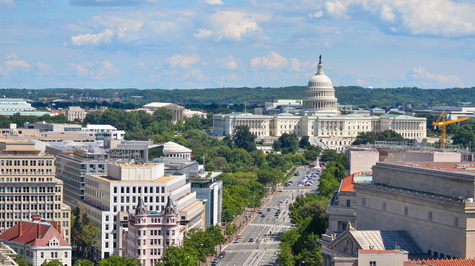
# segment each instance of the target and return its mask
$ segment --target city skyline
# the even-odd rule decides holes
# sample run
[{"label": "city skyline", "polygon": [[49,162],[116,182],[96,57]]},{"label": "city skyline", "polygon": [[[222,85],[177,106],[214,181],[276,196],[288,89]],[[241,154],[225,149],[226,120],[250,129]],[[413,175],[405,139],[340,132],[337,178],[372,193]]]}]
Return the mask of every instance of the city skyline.
[{"label": "city skyline", "polygon": [[227,87],[280,87],[296,85],[305,86],[308,79],[315,73],[320,53],[326,74],[331,77],[334,86],[393,87],[448,88],[475,86],[475,79],[469,70],[474,69],[473,41],[475,30],[475,4],[465,0],[436,0],[429,3],[409,0],[301,0],[263,1],[219,0],[170,1],[152,0],[114,0],[26,1],[0,0],[0,10],[3,26],[0,30],[0,88],[139,88],[185,89]]}]

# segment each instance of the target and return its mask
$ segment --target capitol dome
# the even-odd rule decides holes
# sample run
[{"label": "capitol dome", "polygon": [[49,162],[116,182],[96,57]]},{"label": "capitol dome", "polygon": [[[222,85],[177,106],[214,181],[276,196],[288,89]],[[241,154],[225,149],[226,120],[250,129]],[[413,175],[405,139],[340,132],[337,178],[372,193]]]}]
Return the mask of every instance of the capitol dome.
[{"label": "capitol dome", "polygon": [[305,92],[305,97],[303,100],[303,108],[306,114],[323,114],[334,115],[338,114],[337,105],[337,100],[331,79],[323,73],[323,65],[320,57],[317,73],[309,79],[307,90]]}]

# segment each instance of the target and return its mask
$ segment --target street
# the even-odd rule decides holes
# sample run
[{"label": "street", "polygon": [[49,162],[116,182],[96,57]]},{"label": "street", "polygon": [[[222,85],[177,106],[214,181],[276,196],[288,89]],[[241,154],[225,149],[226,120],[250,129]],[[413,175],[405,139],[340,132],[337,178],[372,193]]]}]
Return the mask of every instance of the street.
[{"label": "street", "polygon": [[298,195],[305,193],[315,193],[318,186],[318,181],[316,181],[308,187],[302,186],[297,186],[302,177],[304,177],[309,168],[304,167],[300,167],[296,169],[301,174],[298,176],[293,176],[291,180],[294,183],[290,186],[284,187],[283,192],[278,192],[270,196],[268,203],[262,206],[262,214],[254,213],[249,224],[244,228],[240,234],[241,238],[223,248],[226,253],[225,257],[217,265],[255,266],[258,265],[276,265],[277,257],[281,235],[293,227],[290,221],[288,208],[290,203],[292,203]]}]

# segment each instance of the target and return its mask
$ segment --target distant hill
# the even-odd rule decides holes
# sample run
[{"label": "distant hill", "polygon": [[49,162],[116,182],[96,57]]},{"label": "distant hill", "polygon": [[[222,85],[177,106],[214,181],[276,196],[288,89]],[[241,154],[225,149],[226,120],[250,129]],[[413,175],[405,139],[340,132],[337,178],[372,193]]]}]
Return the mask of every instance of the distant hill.
[{"label": "distant hill", "polygon": [[[140,105],[155,101],[166,102],[171,102],[183,105],[226,105],[230,103],[238,105],[261,106],[266,102],[278,99],[303,99],[306,86],[291,86],[293,87],[269,88],[256,87],[199,89],[186,90],[144,89],[82,89],[60,88],[35,90],[23,89],[0,89],[0,95],[6,97],[31,99],[37,101],[43,97],[45,102],[54,99],[65,99],[74,101],[90,102],[94,101],[100,103],[104,100],[108,101],[114,98],[118,99],[122,102]],[[375,107],[385,108],[404,106],[409,109],[423,109],[435,106],[475,105],[475,87],[469,88],[437,89],[403,88],[382,89],[380,88],[372,89],[355,86],[346,86],[344,87],[335,87],[336,95],[340,104],[351,104],[367,109]]]}]

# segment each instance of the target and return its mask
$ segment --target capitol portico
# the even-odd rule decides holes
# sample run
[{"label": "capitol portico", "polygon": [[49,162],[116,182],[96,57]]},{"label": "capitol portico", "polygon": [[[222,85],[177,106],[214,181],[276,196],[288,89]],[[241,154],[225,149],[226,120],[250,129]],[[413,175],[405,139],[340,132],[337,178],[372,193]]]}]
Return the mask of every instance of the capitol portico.
[{"label": "capitol portico", "polygon": [[426,119],[399,114],[390,114],[378,116],[373,116],[358,114],[351,114],[341,115],[337,107],[338,103],[331,80],[323,71],[323,65],[320,57],[317,73],[310,78],[302,103],[302,109],[298,114],[294,114],[285,112],[274,115],[256,115],[248,113],[214,114],[213,119],[213,135],[233,135],[236,126],[245,125],[249,127],[250,132],[260,139],[268,137],[278,137],[285,133],[301,136],[309,136],[313,142],[326,148],[340,150],[350,146],[360,132],[394,130],[405,138],[420,141],[426,137]]}]

